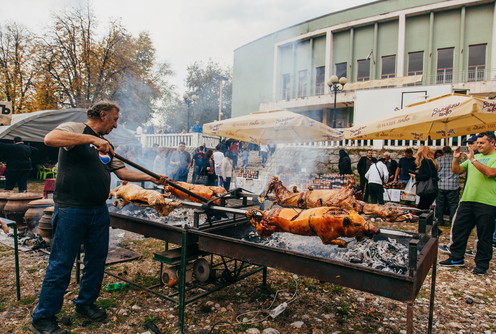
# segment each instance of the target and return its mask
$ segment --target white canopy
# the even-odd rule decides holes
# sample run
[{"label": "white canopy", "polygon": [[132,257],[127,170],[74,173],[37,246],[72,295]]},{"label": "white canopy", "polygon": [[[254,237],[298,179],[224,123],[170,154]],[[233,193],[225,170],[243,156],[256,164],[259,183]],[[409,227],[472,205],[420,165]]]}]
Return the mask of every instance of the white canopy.
[{"label": "white canopy", "polygon": [[[0,126],[0,139],[8,139],[13,140],[17,135],[27,142],[43,142],[44,136],[50,131],[60,124],[66,122],[87,122],[86,109],[65,109],[63,110],[45,110],[28,113],[12,115],[12,124],[9,126]],[[139,144],[133,132],[121,126],[113,130],[107,137],[114,145],[129,144]]]}]

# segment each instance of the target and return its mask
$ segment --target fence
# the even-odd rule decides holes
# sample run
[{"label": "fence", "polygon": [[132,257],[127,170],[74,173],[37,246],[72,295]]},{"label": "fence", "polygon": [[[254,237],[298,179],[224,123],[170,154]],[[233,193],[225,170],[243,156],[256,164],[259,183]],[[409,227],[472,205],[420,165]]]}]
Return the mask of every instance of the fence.
[{"label": "fence", "polygon": [[143,147],[150,147],[154,146],[167,147],[177,147],[180,142],[184,142],[187,147],[198,147],[205,144],[209,148],[214,148],[220,141],[220,137],[216,136],[208,135],[201,133],[188,133],[184,134],[148,134],[136,135]]},{"label": "fence", "polygon": [[[419,146],[426,145],[432,147],[437,147],[450,146],[455,147],[461,145],[467,136],[460,136],[445,139],[421,141],[417,140],[352,140],[348,139],[337,141],[311,142],[307,143],[278,144],[281,147],[301,147],[324,148],[345,148],[349,149],[356,148],[369,148],[378,150],[383,149],[396,149],[400,150],[408,147],[413,148],[418,148]],[[151,147],[155,144],[161,147],[168,147],[173,148],[177,147],[180,142],[184,142],[187,147],[197,147],[204,144],[209,148],[213,148],[219,143],[221,138],[216,136],[199,133],[188,133],[186,134],[145,134],[137,136],[144,147]]]}]

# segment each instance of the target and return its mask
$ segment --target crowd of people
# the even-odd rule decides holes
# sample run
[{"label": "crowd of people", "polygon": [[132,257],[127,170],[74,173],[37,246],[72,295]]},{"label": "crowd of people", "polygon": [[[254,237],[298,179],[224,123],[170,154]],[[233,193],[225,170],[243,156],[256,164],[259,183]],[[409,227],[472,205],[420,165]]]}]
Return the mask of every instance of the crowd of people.
[{"label": "crowd of people", "polygon": [[[384,204],[384,185],[390,182],[398,182],[406,185],[410,183],[414,184],[419,198],[417,208],[424,210],[431,209],[435,201],[435,218],[439,226],[451,224],[451,240],[449,246],[441,246],[440,250],[450,254],[448,258],[439,263],[443,266],[465,266],[464,255],[475,255],[476,266],[473,270],[473,274],[480,275],[486,274],[492,255],[492,248],[496,247],[496,184],[493,180],[496,176],[496,138],[494,132],[489,131],[468,137],[465,142],[453,152],[449,145],[440,150],[435,151],[427,146],[420,146],[414,156],[412,149],[407,149],[397,163],[387,152],[378,160],[373,150],[369,150],[359,160],[356,167],[360,181],[359,187],[366,202]],[[351,160],[344,150],[340,150],[339,169],[341,174],[352,174]],[[475,252],[467,249],[468,238],[475,227],[477,239],[475,246]],[[461,184],[460,174],[466,174],[460,198]],[[447,215],[449,221],[444,220]]]},{"label": "crowd of people", "polygon": [[[84,269],[78,295],[73,301],[77,313],[92,321],[104,321],[107,317],[106,311],[95,303],[100,293],[108,250],[110,218],[106,202],[110,188],[110,174],[114,172],[120,179],[135,182],[151,182],[157,185],[165,185],[168,177],[176,181],[188,181],[190,173],[193,183],[224,186],[229,191],[239,159],[244,169],[248,165],[249,150],[255,147],[232,140],[223,140],[214,149],[201,145],[191,155],[186,149],[185,143],[181,142],[175,150],[169,150],[157,146],[144,150],[137,147],[118,147],[115,151],[133,161],[148,161],[149,167],[159,174],[159,179],[126,167],[120,160],[114,158],[114,146],[103,137],[117,127],[120,107],[111,101],[101,101],[87,110],[88,121],[84,123],[69,122],[61,124],[47,134],[44,141],[47,146],[59,148],[58,171],[54,195],[53,234],[50,258],[37,303],[32,315],[31,331],[35,333],[68,333],[57,324],[56,315],[61,311],[73,264],[84,244]],[[426,146],[420,146],[414,156],[412,149],[407,149],[397,163],[387,152],[378,160],[371,149],[358,162],[356,168],[360,177],[360,185],[365,201],[384,204],[384,185],[389,182],[411,183],[414,179],[419,197],[418,209],[430,209],[436,200],[435,216],[439,225],[445,224],[444,217],[447,212],[451,226],[451,242],[446,250],[451,254],[439,264],[445,266],[464,266],[468,239],[474,227],[477,234],[474,275],[484,275],[489,267],[496,239],[495,229],[496,207],[496,138],[494,132],[488,131],[468,138],[465,144],[454,151],[448,146],[436,152]],[[13,143],[1,144],[1,152],[7,155],[7,189],[17,185],[20,191],[25,190],[26,179],[31,167],[30,158],[36,151],[23,143],[22,138],[14,138]],[[338,166],[341,174],[353,174],[352,163],[346,151],[340,149]],[[259,150],[263,167],[275,147],[261,144]],[[465,174],[465,181],[460,199],[460,174]]]},{"label": "crowd of people", "polygon": [[[249,154],[249,150],[257,149],[258,147],[234,140],[223,140],[213,148],[208,148],[206,144],[199,146],[190,154],[186,149],[186,143],[180,142],[177,148],[171,149],[154,145],[153,147],[144,149],[140,146],[130,146],[122,145],[116,148],[116,152],[132,161],[138,161],[146,167],[157,173],[168,175],[170,179],[177,181],[190,182],[194,184],[215,185],[223,186],[226,190],[230,189],[233,180],[235,176],[235,169],[240,168],[246,169],[248,166]],[[262,148],[259,153],[262,154]]]}]

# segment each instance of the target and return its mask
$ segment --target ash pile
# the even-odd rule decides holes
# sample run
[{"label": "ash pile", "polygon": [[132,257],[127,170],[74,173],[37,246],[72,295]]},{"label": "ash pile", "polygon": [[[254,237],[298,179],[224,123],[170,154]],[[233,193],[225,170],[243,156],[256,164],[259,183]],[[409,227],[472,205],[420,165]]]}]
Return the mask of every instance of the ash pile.
[{"label": "ash pile", "polygon": [[122,208],[116,207],[108,203],[109,212],[112,212],[128,216],[147,220],[171,225],[176,226],[181,226],[185,224],[192,224],[194,216],[194,210],[187,208],[180,207],[171,212],[168,216],[162,216],[157,213],[155,209],[147,207],[141,207],[129,204]]},{"label": "ash pile", "polygon": [[349,243],[346,248],[340,248],[334,245],[326,245],[322,243],[320,238],[316,236],[303,236],[286,233],[274,233],[270,238],[261,238],[252,230],[243,240],[274,248],[282,249],[312,256],[344,262],[356,264],[375,269],[402,275],[406,275],[408,264],[408,239],[397,239],[386,237],[370,239],[366,238],[358,242],[355,238],[341,238]]}]

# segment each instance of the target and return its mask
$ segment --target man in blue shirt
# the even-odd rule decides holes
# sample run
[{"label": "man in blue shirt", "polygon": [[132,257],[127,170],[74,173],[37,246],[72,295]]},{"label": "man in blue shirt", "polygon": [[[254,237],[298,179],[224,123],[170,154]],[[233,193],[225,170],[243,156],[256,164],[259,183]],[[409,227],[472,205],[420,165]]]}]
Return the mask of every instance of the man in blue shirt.
[{"label": "man in blue shirt", "polygon": [[202,126],[201,126],[199,121],[195,121],[197,122],[192,126],[191,131],[191,132],[196,133],[202,133]]}]

